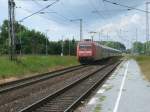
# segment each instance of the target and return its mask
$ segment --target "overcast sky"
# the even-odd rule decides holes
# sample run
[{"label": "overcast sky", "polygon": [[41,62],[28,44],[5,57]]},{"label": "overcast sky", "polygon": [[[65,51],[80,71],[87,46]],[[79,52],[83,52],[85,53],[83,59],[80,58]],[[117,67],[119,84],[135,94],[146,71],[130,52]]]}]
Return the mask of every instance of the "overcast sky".
[{"label": "overcast sky", "polygon": [[[41,14],[35,15],[25,20],[24,20],[22,24],[26,26],[30,29],[35,29],[44,33],[45,33],[48,28],[49,30],[48,34],[49,40],[60,40],[64,35],[64,38],[68,38],[72,39],[74,35],[75,39],[79,39],[79,22],[70,22],[70,19],[77,19],[82,18],[83,20],[83,38],[89,38],[92,36],[89,32],[93,31],[97,32],[101,32],[101,36],[100,39],[103,40],[107,40],[107,33],[110,40],[123,42],[128,48],[132,44],[128,41],[135,40],[136,32],[136,28],[138,32],[138,40],[143,42],[144,40],[145,42],[145,13],[134,10],[129,11],[125,8],[120,6],[113,5],[102,0],[60,0],[59,2],[45,10],[43,11],[48,12],[55,12],[57,13],[53,13]],[[40,9],[53,2],[54,0],[49,1],[45,2],[41,0],[14,0],[16,3],[17,8],[16,9],[16,20],[18,21],[24,17],[25,17]],[[109,0],[111,1],[130,6],[145,10],[145,0]],[[7,0],[0,0],[0,24],[2,24],[3,20],[8,18],[8,7]],[[95,34],[94,37],[95,40],[99,40],[99,38],[98,34]]]}]

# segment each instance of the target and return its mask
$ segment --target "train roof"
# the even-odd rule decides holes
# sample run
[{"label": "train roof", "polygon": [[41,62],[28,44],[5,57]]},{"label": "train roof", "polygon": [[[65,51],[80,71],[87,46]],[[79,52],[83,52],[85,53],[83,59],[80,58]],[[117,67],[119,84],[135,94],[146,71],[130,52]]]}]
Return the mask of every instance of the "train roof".
[{"label": "train roof", "polygon": [[103,48],[108,49],[119,52],[121,52],[121,51],[107,46],[102,45],[98,43],[98,45],[102,46]]},{"label": "train roof", "polygon": [[121,51],[107,46],[103,45],[100,45],[102,44],[89,40],[91,41],[84,41],[86,40],[78,42],[81,44],[85,43],[83,44],[88,43],[89,43],[101,46],[102,48],[112,50],[117,52],[121,52]]}]

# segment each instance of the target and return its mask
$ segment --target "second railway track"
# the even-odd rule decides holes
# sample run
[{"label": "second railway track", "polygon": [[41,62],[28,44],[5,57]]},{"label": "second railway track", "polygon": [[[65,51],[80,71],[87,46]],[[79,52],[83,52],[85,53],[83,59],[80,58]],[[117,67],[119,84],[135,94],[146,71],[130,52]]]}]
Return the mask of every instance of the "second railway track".
[{"label": "second railway track", "polygon": [[79,69],[75,70],[71,72],[68,72],[63,75],[58,75],[58,77],[48,78],[50,79],[46,80],[32,84],[27,86],[10,91],[2,94],[0,94],[0,110],[3,110],[0,112],[16,112],[25,107],[46,96],[50,93],[53,93],[62,87],[66,85],[74,80],[75,80],[87,74],[87,72],[91,72],[95,71],[96,68],[97,70],[97,66],[104,66],[102,65],[87,65],[85,68],[85,66]]},{"label": "second railway track", "polygon": [[42,74],[35,76],[30,77],[18,80],[7,83],[1,84],[0,87],[0,94],[8,92],[12,90],[13,90],[27,86],[41,81],[47,80],[47,79],[62,75],[68,72],[71,72],[82,68],[86,66],[81,65],[77,65],[77,66],[70,67],[63,69],[62,69],[55,71]]},{"label": "second railway track", "polygon": [[79,79],[74,80],[74,81],[69,83],[68,85],[64,87],[52,94],[42,99],[41,99],[35,103],[25,108],[18,112],[70,112],[74,110],[74,109],[85,96],[94,88],[104,81],[104,80],[116,67],[120,62],[113,64],[104,66],[99,68],[95,71],[79,78]]}]

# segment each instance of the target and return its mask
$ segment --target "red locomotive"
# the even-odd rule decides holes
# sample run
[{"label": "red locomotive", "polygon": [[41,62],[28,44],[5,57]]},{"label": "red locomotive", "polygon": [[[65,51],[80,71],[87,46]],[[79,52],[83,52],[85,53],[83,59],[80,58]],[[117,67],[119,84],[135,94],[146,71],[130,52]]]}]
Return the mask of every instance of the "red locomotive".
[{"label": "red locomotive", "polygon": [[79,62],[82,63],[95,61],[106,58],[114,56],[117,56],[121,54],[122,53],[118,50],[105,46],[99,44],[90,40],[83,40],[85,41],[80,41],[77,46],[77,57]]}]

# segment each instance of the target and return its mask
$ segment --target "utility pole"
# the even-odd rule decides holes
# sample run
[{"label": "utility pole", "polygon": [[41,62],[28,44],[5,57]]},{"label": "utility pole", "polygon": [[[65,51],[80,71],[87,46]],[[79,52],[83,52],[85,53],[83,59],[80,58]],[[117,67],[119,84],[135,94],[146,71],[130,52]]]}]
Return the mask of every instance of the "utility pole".
[{"label": "utility pole", "polygon": [[21,33],[23,29],[22,30],[21,22],[23,21],[20,21],[18,22],[19,26],[19,33],[20,31],[19,36],[20,36],[19,39],[20,51],[20,57],[22,54],[22,39],[21,35],[22,37]]},{"label": "utility pole", "polygon": [[69,57],[70,55],[70,40],[68,38],[69,42]]},{"label": "utility pole", "polygon": [[82,41],[83,37],[83,19],[74,19],[69,21],[71,21],[71,22],[75,21],[79,21],[80,23],[80,41]]},{"label": "utility pole", "polygon": [[137,48],[137,44],[138,38],[137,27],[136,29],[136,34],[135,43],[135,47],[133,44],[133,51],[136,53],[138,53]]},{"label": "utility pole", "polygon": [[101,31],[97,33],[99,33],[99,42],[100,44],[101,32]]},{"label": "utility pole", "polygon": [[20,43],[19,41],[20,47],[20,56],[22,53],[22,40],[21,37],[22,39],[21,34],[22,28],[20,23]]},{"label": "utility pole", "polygon": [[91,35],[91,38],[93,42],[94,40],[94,34],[98,33],[93,31],[92,31],[88,33],[92,34]]},{"label": "utility pole", "polygon": [[80,40],[81,42],[83,38],[82,37],[82,24],[83,20],[81,18],[80,20]]},{"label": "utility pole", "polygon": [[99,33],[99,42],[102,41],[102,34],[103,30],[101,30],[97,33]]},{"label": "utility pole", "polygon": [[47,34],[49,30],[47,28],[46,33],[46,38],[45,47],[45,51],[47,57],[48,54],[48,35]]},{"label": "utility pole", "polygon": [[147,55],[148,53],[148,48],[149,34],[149,11],[148,13],[149,9],[149,6],[150,2],[146,2],[146,46],[145,51]]},{"label": "utility pole", "polygon": [[138,29],[136,27],[136,43],[138,40]]},{"label": "utility pole", "polygon": [[107,42],[109,40],[109,36],[107,31]]},{"label": "utility pole", "polygon": [[15,13],[14,15],[15,11],[15,4],[14,0],[8,0],[8,17],[9,23],[8,24],[9,32],[10,46],[10,59],[12,60],[16,60],[16,44],[15,31],[14,27],[15,21]]},{"label": "utility pole", "polygon": [[63,48],[64,44],[63,46],[63,35],[62,37],[62,41],[61,45],[62,49],[61,52],[61,56],[63,56],[64,49]]}]

